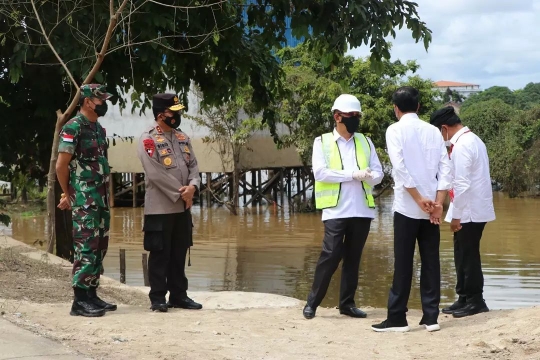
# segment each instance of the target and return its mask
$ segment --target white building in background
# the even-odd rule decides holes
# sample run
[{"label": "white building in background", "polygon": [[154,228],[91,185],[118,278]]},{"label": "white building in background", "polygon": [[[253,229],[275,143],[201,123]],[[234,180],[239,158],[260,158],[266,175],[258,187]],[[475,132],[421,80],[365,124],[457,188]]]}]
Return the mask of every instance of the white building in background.
[{"label": "white building in background", "polygon": [[[112,172],[121,173],[142,173],[143,169],[137,155],[137,146],[140,135],[147,129],[155,124],[153,117],[152,109],[147,109],[145,114],[140,114],[138,110],[131,114],[132,103],[129,96],[125,96],[126,107],[122,112],[118,105],[110,106],[106,116],[100,119],[100,122],[105,129],[110,142],[108,154]],[[295,147],[277,149],[268,129],[254,133],[240,157],[240,166],[244,169],[265,169],[287,167],[298,167],[303,165]],[[216,144],[209,144],[203,140],[210,134],[208,128],[200,126],[194,121],[183,115],[180,129],[190,137],[199,165],[199,171],[216,173],[232,171],[231,154],[222,154]],[[200,116],[200,99],[193,90],[188,93],[189,111],[184,115]],[[277,128],[278,134],[288,133],[285,126],[281,125]],[[117,137],[132,137],[133,139],[123,140]],[[116,135],[114,145],[112,141],[112,135]]]},{"label": "white building in background", "polygon": [[456,92],[466,98],[473,94],[481,92],[480,85],[467,83],[456,82],[450,81],[442,80],[434,83],[434,90],[437,90],[444,94],[448,89]]}]

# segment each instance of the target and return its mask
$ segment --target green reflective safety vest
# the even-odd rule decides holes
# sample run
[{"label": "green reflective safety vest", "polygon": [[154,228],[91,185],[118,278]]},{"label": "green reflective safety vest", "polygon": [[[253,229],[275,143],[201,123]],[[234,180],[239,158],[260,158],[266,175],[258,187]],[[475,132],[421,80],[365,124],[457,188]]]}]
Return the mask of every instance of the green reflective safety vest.
[{"label": "green reflective safety vest", "polygon": [[[315,181],[315,191],[316,209],[322,209],[331,208],[337,206],[339,199],[341,187],[341,183],[331,183]],[[328,168],[334,170],[343,170],[343,165],[339,149],[333,133],[326,133],[321,136],[323,152],[326,162]],[[371,148],[365,136],[359,133],[354,133],[354,140],[358,169],[364,169],[370,166]],[[364,201],[369,208],[375,208],[374,198],[372,192],[372,187],[364,181],[361,182],[365,195]]]}]

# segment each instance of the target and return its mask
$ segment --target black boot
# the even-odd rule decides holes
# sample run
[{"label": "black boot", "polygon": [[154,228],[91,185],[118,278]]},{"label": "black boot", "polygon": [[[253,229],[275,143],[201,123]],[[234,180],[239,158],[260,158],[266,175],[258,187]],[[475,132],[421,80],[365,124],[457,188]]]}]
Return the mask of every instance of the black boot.
[{"label": "black boot", "polygon": [[481,313],[488,312],[489,310],[484,300],[480,300],[482,301],[478,301],[467,303],[467,305],[466,306],[453,312],[453,317],[458,318],[475,315]]},{"label": "black boot", "polygon": [[99,308],[103,309],[105,311],[113,311],[117,310],[117,305],[108,303],[104,301],[97,296],[97,288],[93,287],[92,287],[87,292],[90,303],[91,302]]},{"label": "black boot", "polygon": [[74,301],[71,308],[70,315],[74,316],[97,317],[103,316],[105,314],[105,310],[96,306],[93,302],[90,301],[85,290],[78,288],[74,288]]},{"label": "black boot", "polygon": [[454,312],[463,308],[467,305],[466,301],[460,297],[460,298],[451,305],[447,307],[442,309],[442,312],[445,314],[453,314]]},{"label": "black boot", "polygon": [[186,297],[177,300],[175,299],[171,300],[166,305],[170,308],[181,308],[186,309],[197,310],[202,309],[203,306],[190,298],[186,296]]}]

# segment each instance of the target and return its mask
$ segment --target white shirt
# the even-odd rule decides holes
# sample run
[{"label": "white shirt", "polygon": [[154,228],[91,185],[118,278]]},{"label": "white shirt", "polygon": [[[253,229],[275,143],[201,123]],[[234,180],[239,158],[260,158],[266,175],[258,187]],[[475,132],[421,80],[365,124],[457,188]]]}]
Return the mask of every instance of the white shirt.
[{"label": "white shirt", "polygon": [[454,169],[454,179],[453,183],[454,195],[454,199],[449,208],[445,220],[449,222],[454,218],[461,219],[461,223],[476,222],[489,222],[495,220],[495,215],[493,203],[493,197],[487,150],[483,141],[475,134],[471,132],[468,127],[463,127],[450,140],[453,146],[450,158]]},{"label": "white shirt", "polygon": [[452,172],[451,163],[440,131],[434,126],[420,119],[413,113],[404,114],[398,122],[389,126],[386,132],[387,149],[392,165],[392,174],[394,181],[394,196],[393,211],[414,219],[429,219],[429,215],[420,208],[405,188],[415,188],[424,197],[435,201],[438,190],[450,190],[452,182]]},{"label": "white shirt", "polygon": [[[332,208],[323,209],[322,221],[339,218],[349,218],[354,217],[375,218],[375,210],[368,207],[365,200],[365,193],[360,181],[353,180],[352,175],[355,170],[359,170],[356,158],[356,151],[353,137],[347,140],[340,136],[338,132],[334,129],[333,133],[339,149],[343,166],[343,170],[330,170],[323,153],[321,137],[317,137],[314,142],[313,149],[312,162],[314,177],[316,181],[331,183],[341,183],[341,189],[337,206]],[[369,165],[373,178],[365,181],[372,187],[380,183],[384,175],[381,164],[379,160],[374,146],[370,139],[366,137],[371,149]]]}]

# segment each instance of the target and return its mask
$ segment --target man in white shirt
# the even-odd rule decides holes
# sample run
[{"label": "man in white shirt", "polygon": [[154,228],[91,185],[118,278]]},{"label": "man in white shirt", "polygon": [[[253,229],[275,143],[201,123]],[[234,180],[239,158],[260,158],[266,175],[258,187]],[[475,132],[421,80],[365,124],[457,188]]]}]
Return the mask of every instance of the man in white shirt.
[{"label": "man in white shirt", "polygon": [[393,95],[394,109],[398,122],[389,126],[386,133],[387,149],[393,167],[392,174],[394,181],[394,275],[388,301],[388,318],[381,323],[372,326],[373,330],[378,332],[395,331],[409,331],[406,315],[413,273],[413,264],[416,240],[418,243],[421,260],[421,272],[420,287],[423,315],[420,324],[425,326],[428,331],[435,331],[440,329],[438,322],[440,295],[440,271],[439,252],[440,236],[439,225],[442,214],[442,204],[452,182],[451,165],[444,143],[437,128],[422,120],[416,114],[420,107],[418,90],[411,87],[401,87]]},{"label": "man in white shirt", "polygon": [[453,107],[449,106],[435,112],[431,117],[430,123],[439,128],[451,151],[450,156],[454,171],[453,189],[450,193],[451,202],[445,220],[450,223],[451,229],[454,233],[454,256],[457,278],[456,291],[459,299],[449,307],[442,309],[443,313],[450,314],[457,318],[489,311],[483,297],[484,278],[481,265],[480,248],[480,241],[486,223],[495,220],[489,162],[486,146],[481,139],[462,124],[460,118],[456,115]]},{"label": "man in white shirt", "polygon": [[313,285],[303,312],[305,319],[313,318],[326,293],[332,277],[343,258],[339,308],[341,314],[357,318],[366,318],[366,313],[356,307],[354,297],[357,288],[360,259],[370,228],[371,221],[375,216],[375,209],[372,187],[380,183],[383,177],[382,167],[373,144],[370,139],[357,132],[361,116],[361,102],[353,95],[343,94],[336,99],[332,108],[333,115],[336,125],[334,131],[316,138],[313,147],[312,165],[315,181],[315,189],[316,207],[323,210],[322,218],[325,230],[322,251],[315,270]]}]

